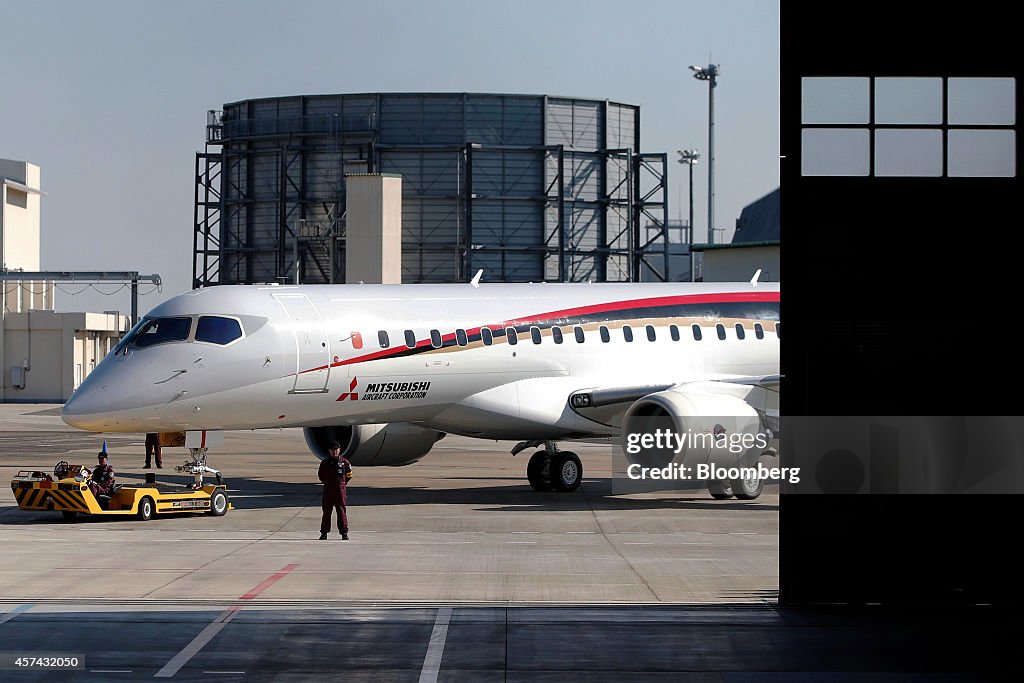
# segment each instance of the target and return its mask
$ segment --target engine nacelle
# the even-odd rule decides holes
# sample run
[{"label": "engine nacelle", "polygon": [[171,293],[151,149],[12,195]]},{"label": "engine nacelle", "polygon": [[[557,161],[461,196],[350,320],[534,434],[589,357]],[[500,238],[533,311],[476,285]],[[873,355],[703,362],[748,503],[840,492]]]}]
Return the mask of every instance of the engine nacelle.
[{"label": "engine nacelle", "polygon": [[405,423],[388,423],[390,424],[307,427],[303,429],[307,446],[316,457],[322,460],[328,456],[327,444],[336,440],[341,446],[341,455],[357,466],[399,466],[411,464],[421,459],[445,433]]},{"label": "engine nacelle", "polygon": [[[725,386],[711,382],[686,385],[679,389],[672,389],[651,394],[634,402],[626,412],[622,427],[623,448],[631,461],[644,466],[659,467],[675,462],[692,468],[705,463],[725,467],[751,464],[768,447],[769,436],[762,427],[761,418],[747,400],[758,398],[749,394],[763,389],[741,385]],[[654,442],[657,446],[643,447],[646,434],[652,435],[647,444]],[[659,443],[656,436],[660,430],[664,438]]]}]

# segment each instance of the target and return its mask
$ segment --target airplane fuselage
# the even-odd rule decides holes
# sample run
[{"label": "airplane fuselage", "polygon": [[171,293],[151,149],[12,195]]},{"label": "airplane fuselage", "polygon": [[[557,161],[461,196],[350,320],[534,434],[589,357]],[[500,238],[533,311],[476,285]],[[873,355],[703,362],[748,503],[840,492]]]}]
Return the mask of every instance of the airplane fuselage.
[{"label": "airplane fuselage", "polygon": [[561,284],[222,286],[192,291],[163,302],[92,372],[65,407],[63,419],[74,426],[95,431],[156,432],[410,422],[441,431],[491,438],[545,439],[614,434],[618,427],[589,420],[568,406],[569,394],[594,387],[660,385],[707,379],[778,374],[779,366],[779,292],[777,284]]}]

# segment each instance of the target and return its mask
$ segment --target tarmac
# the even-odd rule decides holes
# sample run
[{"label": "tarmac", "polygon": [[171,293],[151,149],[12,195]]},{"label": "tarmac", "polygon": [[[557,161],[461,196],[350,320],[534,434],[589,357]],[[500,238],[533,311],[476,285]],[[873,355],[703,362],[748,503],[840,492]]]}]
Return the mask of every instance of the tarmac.
[{"label": "tarmac", "polygon": [[[299,429],[228,433],[209,463],[224,472],[234,508],[223,517],[180,515],[143,520],[104,517],[65,522],[58,513],[20,511],[8,486],[0,495],[0,678],[14,680],[304,680],[334,673],[346,680],[474,681],[861,680],[984,680],[1007,636],[983,612],[949,618],[921,612],[797,610],[779,608],[779,493],[770,489],[756,501],[716,501],[699,492],[616,495],[611,490],[612,457],[609,446],[573,446],[585,465],[583,487],[574,493],[535,493],[524,478],[528,454],[510,456],[511,443],[447,437],[419,462],[408,467],[357,468],[349,490],[351,541],[318,540],[321,509],[315,458],[307,451]],[[95,435],[67,428],[53,405],[0,405],[0,476],[9,480],[20,469],[50,470],[58,460],[91,464],[104,438],[120,482],[145,478],[143,435]],[[184,449],[165,449],[158,480],[185,483],[190,477],[172,471],[184,458]],[[18,656],[76,658],[73,671],[15,665]]]},{"label": "tarmac", "polygon": [[[223,472],[234,509],[222,518],[182,515],[141,522],[131,518],[87,518],[68,524],[58,513],[20,511],[8,485],[0,492],[1,600],[50,599],[56,585],[74,585],[78,595],[125,600],[170,601],[233,600],[285,566],[296,565],[287,578],[268,588],[260,599],[338,604],[425,603],[745,603],[774,600],[778,589],[778,494],[770,492],[755,501],[716,501],[703,492],[611,495],[611,447],[602,445],[573,446],[585,465],[582,488],[574,493],[535,492],[525,479],[528,452],[513,458],[508,452],[513,444],[447,436],[420,462],[404,467],[357,468],[348,492],[351,541],[342,542],[335,529],[326,541],[318,541],[321,512],[317,464],[298,429],[228,432],[223,449],[210,453],[210,464]],[[51,470],[58,460],[92,465],[104,438],[120,483],[144,479],[144,435],[94,435],[64,427],[54,406],[0,406],[0,478],[7,482],[20,469]],[[192,477],[172,470],[184,461],[184,448],[165,449],[158,481],[188,483]]]}]

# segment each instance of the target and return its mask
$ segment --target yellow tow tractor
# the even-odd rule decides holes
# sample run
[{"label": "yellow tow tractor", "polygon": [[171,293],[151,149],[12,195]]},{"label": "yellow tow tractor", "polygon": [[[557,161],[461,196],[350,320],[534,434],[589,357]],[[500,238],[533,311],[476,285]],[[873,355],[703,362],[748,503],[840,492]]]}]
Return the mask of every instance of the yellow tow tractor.
[{"label": "yellow tow tractor", "polygon": [[47,510],[60,511],[66,519],[74,519],[79,513],[90,515],[133,515],[142,520],[148,520],[158,514],[191,512],[222,516],[233,507],[228,499],[226,487],[217,476],[218,483],[203,485],[199,475],[192,487],[155,482],[150,472],[145,483],[116,484],[111,496],[97,496],[88,488],[92,470],[82,465],[72,465],[63,460],[56,465],[53,475],[39,471],[22,470],[12,479],[11,486],[20,508],[24,510]]}]

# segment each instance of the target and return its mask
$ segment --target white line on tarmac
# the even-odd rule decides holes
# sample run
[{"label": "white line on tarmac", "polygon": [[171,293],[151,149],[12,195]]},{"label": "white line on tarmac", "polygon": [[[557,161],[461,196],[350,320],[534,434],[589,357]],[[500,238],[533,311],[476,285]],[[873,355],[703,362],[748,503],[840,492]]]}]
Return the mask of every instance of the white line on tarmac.
[{"label": "white line on tarmac", "polygon": [[438,609],[435,622],[419,679],[419,683],[436,683],[442,659],[450,620],[453,608],[446,607]]},{"label": "white line on tarmac", "polygon": [[21,614],[29,610],[33,607],[33,604],[23,604],[15,608],[0,616],[0,624],[2,624],[12,620]]},{"label": "white line on tarmac", "polygon": [[[243,608],[244,604],[235,604],[225,610],[162,668],[153,676],[157,678],[169,678],[173,676],[193,657],[220,632],[229,621]],[[240,597],[240,601],[251,600],[257,597],[265,590],[299,566],[298,564],[289,564],[280,571],[272,575]]]},{"label": "white line on tarmac", "polygon": [[154,678],[170,678],[205,646],[209,641],[213,639],[236,614],[240,609],[239,605],[226,610],[204,629],[183,649],[155,674]]}]

